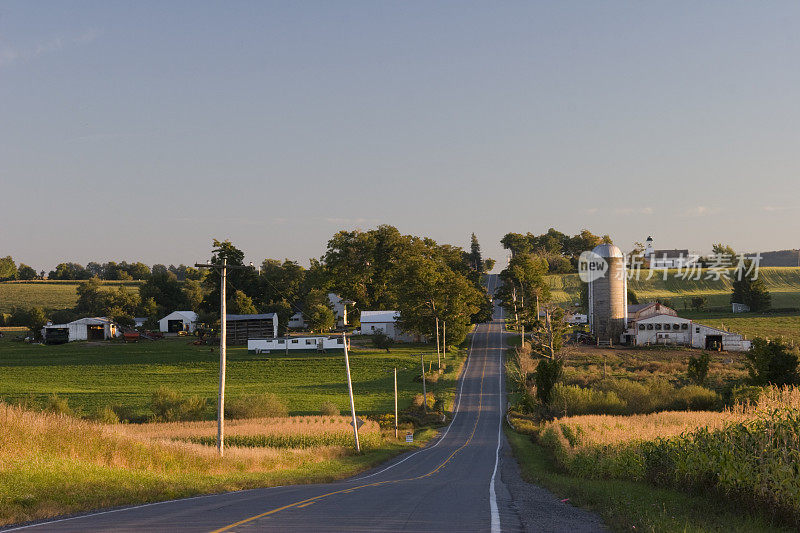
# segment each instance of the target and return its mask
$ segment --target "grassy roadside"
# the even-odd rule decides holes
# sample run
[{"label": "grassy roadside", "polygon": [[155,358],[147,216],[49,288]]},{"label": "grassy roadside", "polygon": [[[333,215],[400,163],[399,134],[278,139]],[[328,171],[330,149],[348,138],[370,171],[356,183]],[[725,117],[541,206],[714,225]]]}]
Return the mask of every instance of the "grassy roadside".
[{"label": "grassy roadside", "polygon": [[331,482],[349,477],[379,464],[405,451],[425,445],[437,432],[428,428],[417,433],[414,446],[386,438],[379,446],[357,455],[347,446],[317,446],[310,448],[228,448],[223,459],[218,458],[213,447],[190,443],[139,437],[127,434],[124,426],[105,426],[61,415],[33,412],[0,404],[0,526],[96,509],[137,504],[244,489],[290,484]]},{"label": "grassy roadside", "polygon": [[767,518],[757,514],[752,514],[720,497],[702,494],[690,494],[668,489],[654,487],[646,483],[606,479],[599,480],[579,478],[565,474],[556,469],[546,450],[532,441],[531,437],[506,428],[505,432],[520,466],[523,478],[529,482],[543,486],[574,504],[591,510],[600,515],[613,531],[694,532],[718,531],[735,532],[790,531],[771,525]]}]

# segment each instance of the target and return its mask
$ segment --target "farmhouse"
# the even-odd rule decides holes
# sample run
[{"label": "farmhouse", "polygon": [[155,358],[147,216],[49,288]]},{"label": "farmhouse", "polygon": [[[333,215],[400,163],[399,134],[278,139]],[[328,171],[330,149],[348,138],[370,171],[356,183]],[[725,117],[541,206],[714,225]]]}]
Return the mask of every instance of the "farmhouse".
[{"label": "farmhouse", "polygon": [[256,314],[236,315],[230,314],[226,315],[227,339],[227,344],[247,344],[248,339],[269,338],[276,338],[278,335],[278,316],[275,312],[266,314]]},{"label": "farmhouse", "polygon": [[83,318],[64,324],[48,324],[42,330],[43,339],[46,344],[57,344],[75,341],[88,340],[105,340],[120,336],[121,332],[116,324],[110,320],[104,317],[97,317],[93,318]]},{"label": "farmhouse", "polygon": [[400,317],[400,312],[391,310],[383,310],[381,311],[361,311],[361,315],[360,319],[361,325],[361,333],[364,335],[371,335],[380,332],[397,341],[406,342],[413,342],[419,339],[414,336],[403,332],[397,323]]},{"label": "farmhouse", "polygon": [[250,339],[247,341],[248,351],[253,353],[310,352],[320,352],[343,351],[344,347],[344,341],[342,336],[301,336],[297,337],[269,338]]},{"label": "farmhouse", "polygon": [[648,236],[645,245],[644,256],[648,261],[651,268],[683,268],[696,262],[697,257],[690,254],[688,249],[662,249],[660,250],[654,249],[652,236]]},{"label": "farmhouse", "polygon": [[660,304],[661,313],[655,315],[653,303],[638,310],[644,313],[629,320],[627,329],[621,336],[620,340],[625,344],[641,346],[646,345],[676,345],[689,346],[700,349],[738,351],[747,351],[752,343],[741,335],[696,323],[689,319],[678,317],[675,311]]},{"label": "farmhouse", "polygon": [[164,333],[177,333],[183,331],[190,332],[188,333],[194,332],[197,326],[198,318],[197,312],[189,311],[175,311],[159,320],[159,330]]}]

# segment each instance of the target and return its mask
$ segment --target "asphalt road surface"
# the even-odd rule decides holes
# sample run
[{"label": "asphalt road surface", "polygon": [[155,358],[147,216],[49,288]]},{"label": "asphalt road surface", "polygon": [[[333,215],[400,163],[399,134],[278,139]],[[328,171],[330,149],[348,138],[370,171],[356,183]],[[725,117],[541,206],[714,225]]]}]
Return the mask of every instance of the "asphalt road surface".
[{"label": "asphalt road surface", "polygon": [[[24,530],[37,531],[272,531],[519,531],[530,530],[553,531],[599,530],[602,526],[595,517],[567,505],[541,489],[522,483],[502,434],[505,400],[503,376],[504,335],[502,321],[497,320],[478,326],[471,340],[471,349],[459,385],[453,422],[443,429],[439,438],[421,450],[403,455],[373,470],[348,480],[329,484],[276,487],[212,495],[106,511],[24,526]],[[489,288],[493,289],[497,282],[496,276],[489,276]]]}]

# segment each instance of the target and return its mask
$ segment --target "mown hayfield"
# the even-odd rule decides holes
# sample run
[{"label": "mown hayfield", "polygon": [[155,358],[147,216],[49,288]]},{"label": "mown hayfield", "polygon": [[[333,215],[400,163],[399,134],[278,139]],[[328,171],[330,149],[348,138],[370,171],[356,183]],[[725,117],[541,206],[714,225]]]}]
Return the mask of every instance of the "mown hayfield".
[{"label": "mown hayfield", "polygon": [[[227,447],[224,458],[218,458],[215,447],[164,438],[170,431],[165,424],[130,426],[96,424],[66,416],[30,411],[0,403],[0,526],[93,509],[250,488],[306,482],[328,482],[347,477],[379,463],[408,448],[406,444],[384,439],[357,456],[349,445],[316,445],[296,448],[282,447]],[[301,432],[301,426],[314,424],[284,419],[276,423],[285,431]],[[417,439],[419,445],[429,439],[432,433],[427,431]],[[377,438],[373,427],[367,427],[364,436]],[[179,430],[183,436],[191,434],[185,427]],[[197,427],[198,434],[205,434],[206,427]],[[339,430],[339,423],[330,425]]]},{"label": "mown hayfield", "polygon": [[[649,271],[641,270],[639,279],[629,279],[629,288],[635,292],[640,301],[649,301],[657,298],[669,300],[677,310],[683,310],[685,301],[688,308],[692,297],[705,296],[708,300],[708,307],[730,309],[731,283],[729,279],[709,280],[704,279],[696,280],[675,278],[676,270],[670,270],[665,281],[661,272],[654,272],[653,277],[648,280]],[[760,269],[759,273],[772,295],[772,305],[777,308],[800,307],[800,267],[765,267]],[[578,302],[580,298],[580,281],[577,274],[548,275],[552,297],[556,303],[565,304]],[[705,277],[708,271],[703,269],[701,277]]]},{"label": "mown hayfield", "polygon": [[[9,312],[15,307],[40,307],[44,309],[62,309],[74,307],[77,300],[76,290],[80,282],[76,281],[45,281],[0,282],[0,312]],[[139,281],[102,281],[103,285],[107,285],[114,288],[120,285],[124,285],[133,288],[137,287],[143,282]]]},{"label": "mown hayfield", "polygon": [[[51,346],[26,344],[7,337],[0,339],[0,397],[10,402],[26,401],[41,407],[51,393],[67,398],[70,406],[80,414],[90,416],[108,406],[121,405],[131,409],[135,415],[146,419],[151,413],[149,406],[153,392],[163,386],[186,395],[208,399],[207,419],[214,418],[218,378],[218,351],[216,347],[196,346],[184,338],[127,344],[120,342],[73,343]],[[228,348],[227,398],[232,400],[238,397],[271,392],[288,404],[289,415],[319,414],[323,401],[333,402],[343,412],[349,409],[343,354],[249,354],[243,346],[232,346]],[[351,366],[357,410],[363,414],[379,414],[393,412],[393,390],[391,369],[397,366],[400,409],[407,407],[421,390],[421,383],[414,380],[419,374],[419,352],[431,350],[428,346],[401,346],[389,352],[355,347],[351,354]],[[447,374],[431,387],[451,396],[458,366],[452,354]]]}]

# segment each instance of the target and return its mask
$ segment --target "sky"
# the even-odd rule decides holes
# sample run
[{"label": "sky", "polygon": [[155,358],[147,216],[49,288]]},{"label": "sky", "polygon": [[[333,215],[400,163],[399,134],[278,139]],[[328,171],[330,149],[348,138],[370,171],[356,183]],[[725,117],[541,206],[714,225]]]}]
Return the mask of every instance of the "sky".
[{"label": "sky", "polygon": [[706,253],[719,240],[745,252],[798,248],[800,199],[800,4],[793,2],[515,2],[419,1],[155,2],[0,2],[0,254],[48,271],[61,261],[142,261],[146,263],[189,264],[209,258],[212,239],[229,239],[252,260],[320,257],[334,232],[392,224],[400,231],[466,247],[474,231],[486,256],[506,262],[499,240],[506,232],[541,233],[552,227],[573,235],[583,228],[609,236],[624,250],[652,235],[658,248],[683,248]]}]

